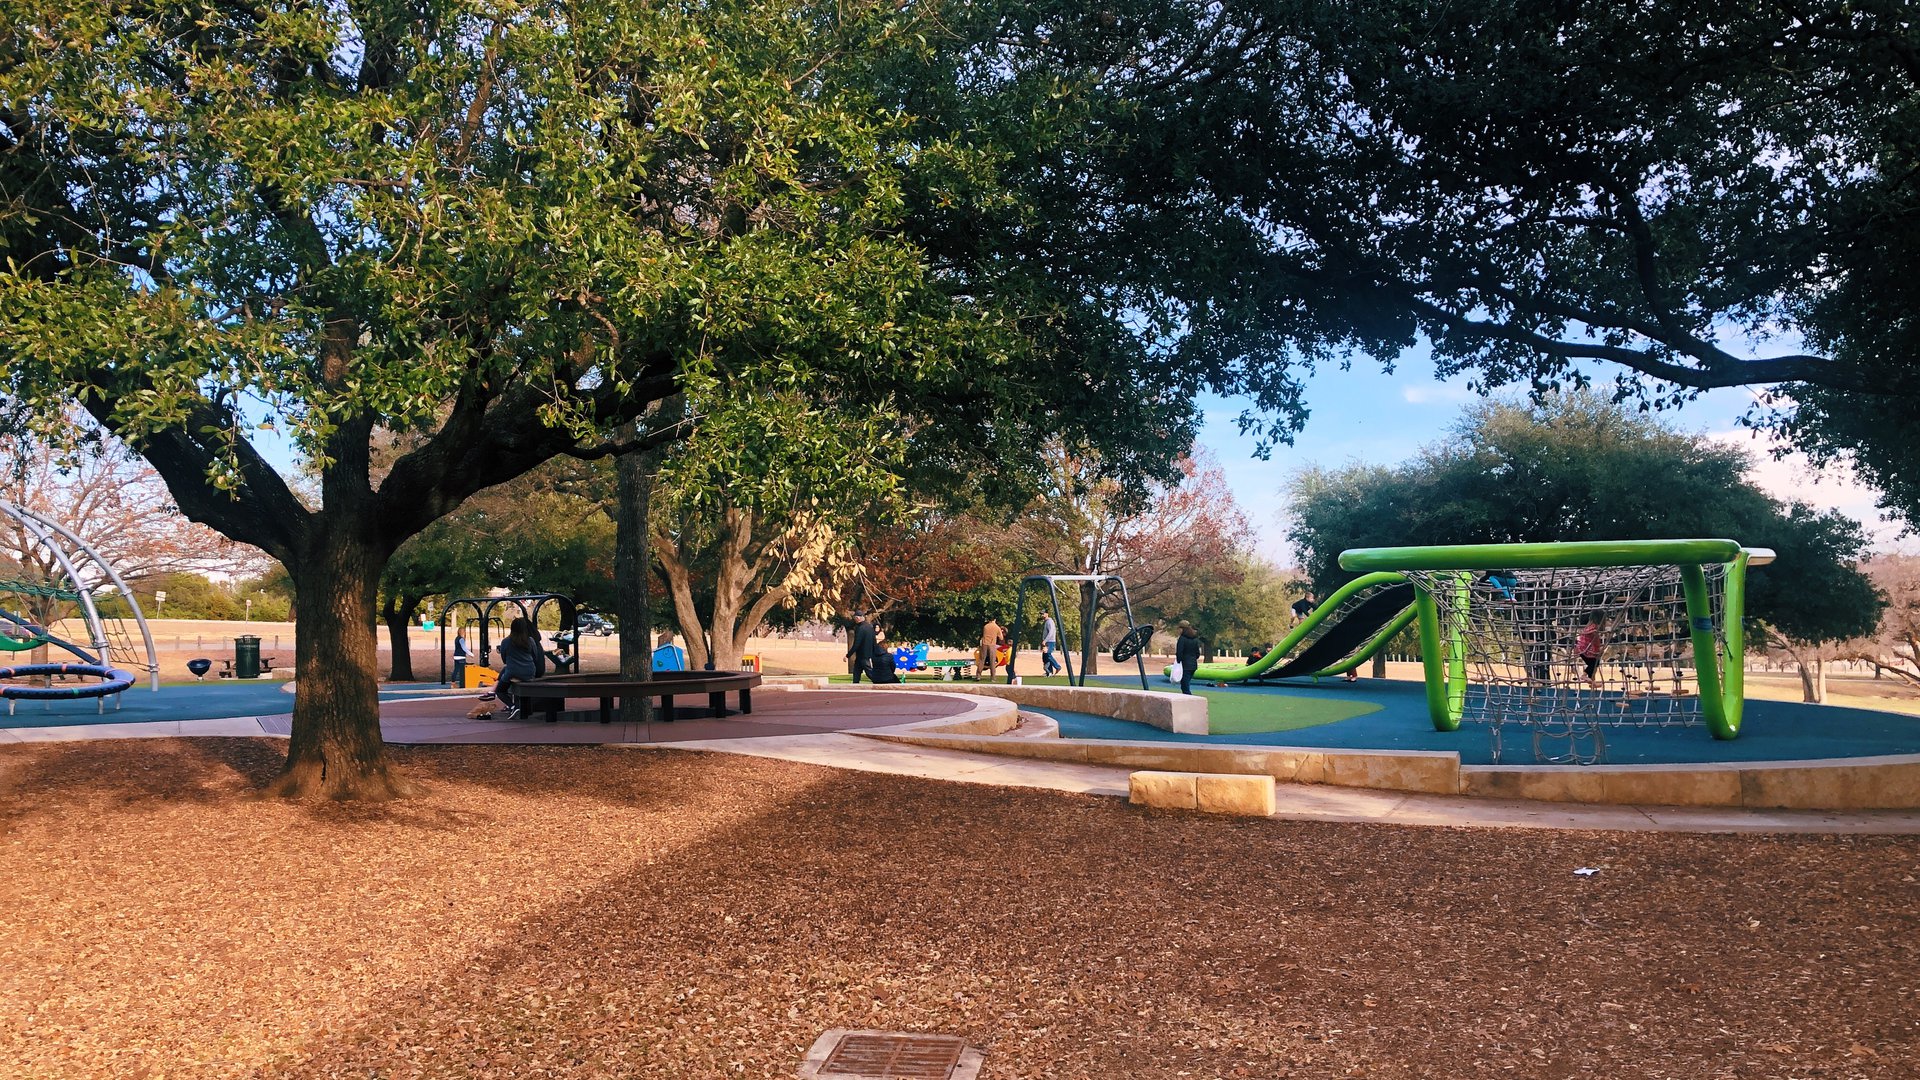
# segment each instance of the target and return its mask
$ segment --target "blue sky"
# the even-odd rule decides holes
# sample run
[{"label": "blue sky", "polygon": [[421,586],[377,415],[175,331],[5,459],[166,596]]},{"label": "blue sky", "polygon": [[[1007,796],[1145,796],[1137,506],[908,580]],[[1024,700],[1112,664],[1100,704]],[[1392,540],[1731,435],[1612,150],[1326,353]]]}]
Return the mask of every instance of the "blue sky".
[{"label": "blue sky", "polygon": [[[1410,457],[1422,446],[1441,439],[1466,404],[1478,399],[1463,377],[1440,383],[1424,348],[1407,354],[1390,375],[1368,360],[1356,359],[1352,370],[1325,369],[1308,380],[1305,398],[1312,413],[1294,445],[1275,448],[1268,462],[1253,458],[1255,438],[1239,435],[1235,421],[1242,410],[1241,401],[1217,397],[1204,398],[1205,422],[1199,441],[1224,471],[1228,486],[1255,530],[1260,553],[1286,566],[1295,561],[1284,539],[1285,490],[1291,477],[1306,465],[1339,466],[1355,463],[1394,464]],[[1813,471],[1802,458],[1776,462],[1765,451],[1769,445],[1736,425],[1755,400],[1755,390],[1715,390],[1664,417],[1675,428],[1748,447],[1755,463],[1753,477],[1769,494],[1841,510],[1865,524],[1879,549],[1920,553],[1920,544],[1879,518],[1872,491],[1853,481],[1847,470]]]}]

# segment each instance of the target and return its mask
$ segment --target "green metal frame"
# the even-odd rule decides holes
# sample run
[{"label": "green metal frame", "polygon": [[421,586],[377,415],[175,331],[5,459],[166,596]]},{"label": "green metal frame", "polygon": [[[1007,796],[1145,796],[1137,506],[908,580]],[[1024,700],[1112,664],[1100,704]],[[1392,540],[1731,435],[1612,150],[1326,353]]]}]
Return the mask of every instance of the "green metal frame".
[{"label": "green metal frame", "polygon": [[1606,541],[1428,546],[1348,549],[1338,559],[1342,568],[1355,571],[1440,570],[1483,570],[1716,563],[1732,563],[1743,549],[1737,541],[1722,539],[1688,539],[1674,540]]},{"label": "green metal frame", "polygon": [[[1465,613],[1470,599],[1471,571],[1678,564],[1688,614],[1703,719],[1715,739],[1732,740],[1740,733],[1744,701],[1744,632],[1745,576],[1750,554],[1738,542],[1724,539],[1661,540],[1469,545],[1351,549],[1340,555],[1343,569],[1381,573],[1404,570],[1460,571],[1452,577],[1454,621],[1443,627],[1438,600],[1423,587],[1415,603],[1430,718],[1436,730],[1453,732],[1460,726],[1467,686],[1465,663]],[[1708,583],[1703,564],[1726,565],[1723,603],[1724,633],[1716,637]]]}]

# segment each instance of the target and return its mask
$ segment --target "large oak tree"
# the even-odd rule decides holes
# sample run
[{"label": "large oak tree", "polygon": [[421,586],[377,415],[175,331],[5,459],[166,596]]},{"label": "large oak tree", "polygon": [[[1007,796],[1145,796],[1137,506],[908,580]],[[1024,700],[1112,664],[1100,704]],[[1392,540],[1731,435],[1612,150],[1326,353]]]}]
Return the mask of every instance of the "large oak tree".
[{"label": "large oak tree", "polygon": [[[972,197],[946,182],[975,168],[957,148],[910,137],[900,111],[872,95],[874,63],[915,57],[917,14],[887,5],[734,4],[693,9],[615,2],[470,3],[448,0],[94,3],[9,1],[0,8],[0,237],[7,263],[0,277],[0,373],[11,399],[42,405],[45,418],[71,398],[143,452],[190,517],[273,554],[295,578],[300,629],[294,731],[279,793],[382,797],[406,790],[379,742],[372,623],[380,573],[398,546],[479,489],[511,478],[558,454],[609,452],[600,434],[673,392],[688,365],[784,363],[788,378],[833,378],[835,361],[886,346],[953,362],[945,341],[1007,342],[1006,314],[990,295],[958,303],[932,280],[899,225],[907,185],[963,214]],[[725,306],[741,295],[778,296],[774,341],[713,357],[707,334],[731,334]],[[318,505],[302,500],[255,443],[257,427],[290,437],[318,477]],[[372,450],[391,431],[414,445],[375,480]],[[780,332],[827,347],[783,351]]]},{"label": "large oak tree", "polygon": [[[1205,199],[1135,197],[1097,173],[1125,156],[1135,98],[1126,33],[1100,32],[1066,56],[1052,15],[1017,6],[751,1],[689,7],[616,0],[142,0],[0,0],[0,371],[8,416],[25,403],[47,421],[72,399],[149,458],[188,516],[274,555],[297,584],[299,693],[282,793],[380,797],[405,791],[378,739],[373,623],[377,583],[397,547],[482,488],[507,481],[558,455],[627,452],[686,434],[684,423],[633,422],[682,391],[773,395],[840,410],[898,401],[917,469],[953,473],[1026,458],[1047,437],[1097,444],[1120,475],[1164,474],[1193,432],[1193,390],[1277,387],[1263,399],[1298,413],[1297,387],[1283,368],[1249,366],[1259,350],[1323,344],[1325,328],[1269,317],[1243,327],[1208,304],[1257,315],[1256,266],[1235,261],[1255,227]],[[292,442],[318,481],[312,500],[295,491],[257,440],[263,427]],[[374,450],[398,436],[409,449],[386,467]]]},{"label": "large oak tree", "polygon": [[[1285,407],[1294,384],[1257,369],[1283,361],[1272,331],[1345,335],[1386,365],[1425,339],[1443,375],[1465,373],[1482,389],[1514,384],[1537,390],[1613,377],[1613,393],[1663,405],[1718,386],[1773,386],[1778,393],[1752,415],[1817,455],[1849,455],[1911,524],[1920,519],[1920,379],[1914,375],[1920,311],[1920,15],[1904,0],[1619,3],[1409,0],[1330,5],[1317,0],[1175,1],[1166,14],[1105,8],[1076,19],[1064,2],[1035,16],[1063,59],[1103,54],[1128,76],[1130,138],[1091,147],[1084,175],[1104,179],[1117,206],[1178,197],[1223,209],[1213,234],[1222,264],[1260,266],[1236,300],[1226,293],[1185,313],[1192,323],[1232,322],[1255,348],[1246,373],[1280,411],[1253,420],[1283,440],[1298,413]],[[1135,40],[1131,51],[1102,52],[1115,37]]]}]

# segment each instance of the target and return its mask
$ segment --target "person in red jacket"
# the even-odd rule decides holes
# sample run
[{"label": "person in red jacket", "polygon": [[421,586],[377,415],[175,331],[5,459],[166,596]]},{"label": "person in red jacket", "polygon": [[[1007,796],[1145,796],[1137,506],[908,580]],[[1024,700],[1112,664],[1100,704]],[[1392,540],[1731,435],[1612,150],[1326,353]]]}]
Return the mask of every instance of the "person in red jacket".
[{"label": "person in red jacket", "polygon": [[1576,652],[1583,665],[1590,689],[1601,690],[1601,683],[1597,674],[1603,653],[1605,633],[1610,621],[1607,615],[1597,612],[1590,615],[1576,637]]}]

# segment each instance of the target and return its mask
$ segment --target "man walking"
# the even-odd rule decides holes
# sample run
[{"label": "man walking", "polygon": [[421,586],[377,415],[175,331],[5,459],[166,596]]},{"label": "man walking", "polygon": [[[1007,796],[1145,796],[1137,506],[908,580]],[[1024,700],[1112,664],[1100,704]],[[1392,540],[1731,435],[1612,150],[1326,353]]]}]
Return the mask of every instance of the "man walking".
[{"label": "man walking", "polygon": [[1180,687],[1182,694],[1191,695],[1190,686],[1201,655],[1200,639],[1189,621],[1183,620],[1179,623],[1179,635],[1176,641],[1175,659],[1181,670]]},{"label": "man walking", "polygon": [[1054,652],[1057,642],[1057,627],[1052,615],[1043,613],[1042,630],[1043,671],[1046,676],[1056,675],[1061,669],[1061,664],[1054,658]]},{"label": "man walking", "polygon": [[855,623],[850,636],[849,658],[853,684],[859,684],[863,672],[870,681],[877,682],[874,664],[878,649],[874,625],[864,611],[855,611]]}]

